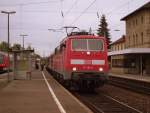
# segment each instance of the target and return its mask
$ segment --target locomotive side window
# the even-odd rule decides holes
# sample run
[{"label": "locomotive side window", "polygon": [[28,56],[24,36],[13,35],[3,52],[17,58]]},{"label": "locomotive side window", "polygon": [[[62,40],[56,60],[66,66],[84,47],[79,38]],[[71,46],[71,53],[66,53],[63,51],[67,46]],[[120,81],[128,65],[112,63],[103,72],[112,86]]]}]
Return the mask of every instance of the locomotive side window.
[{"label": "locomotive side window", "polygon": [[100,51],[98,50],[102,51],[103,49],[103,41],[98,39],[88,39],[88,50],[95,51]]},{"label": "locomotive side window", "polygon": [[0,64],[3,63],[3,57],[4,56],[0,55]]},{"label": "locomotive side window", "polygon": [[72,49],[78,51],[83,51],[87,50],[87,40],[85,39],[72,39]]}]

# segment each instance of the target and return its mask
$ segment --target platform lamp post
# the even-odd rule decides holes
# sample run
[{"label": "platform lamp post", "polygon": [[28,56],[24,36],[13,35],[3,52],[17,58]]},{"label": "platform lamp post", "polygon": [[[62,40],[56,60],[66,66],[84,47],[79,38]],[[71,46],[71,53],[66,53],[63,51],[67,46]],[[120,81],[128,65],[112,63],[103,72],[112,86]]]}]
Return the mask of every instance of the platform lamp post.
[{"label": "platform lamp post", "polygon": [[[8,61],[10,62],[9,50],[10,50],[9,46],[10,40],[9,41],[10,36],[10,32],[9,19],[11,14],[15,14],[17,12],[15,11],[1,11],[1,13],[7,14],[8,18]],[[10,63],[8,66],[8,83],[10,81],[10,77],[9,73],[10,69]]]}]

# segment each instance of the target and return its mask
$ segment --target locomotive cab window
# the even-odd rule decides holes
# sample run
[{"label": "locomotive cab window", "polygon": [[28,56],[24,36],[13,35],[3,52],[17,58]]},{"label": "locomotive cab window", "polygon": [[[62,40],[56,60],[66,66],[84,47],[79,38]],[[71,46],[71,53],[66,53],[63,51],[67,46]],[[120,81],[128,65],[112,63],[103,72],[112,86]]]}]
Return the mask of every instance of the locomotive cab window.
[{"label": "locomotive cab window", "polygon": [[72,39],[72,50],[75,51],[102,51],[103,49],[103,41],[99,39]]},{"label": "locomotive cab window", "polygon": [[88,39],[88,49],[92,51],[102,51],[103,49],[103,44],[102,40],[96,39]]},{"label": "locomotive cab window", "polygon": [[79,51],[83,51],[87,50],[87,40],[85,39],[72,39],[72,50]]}]

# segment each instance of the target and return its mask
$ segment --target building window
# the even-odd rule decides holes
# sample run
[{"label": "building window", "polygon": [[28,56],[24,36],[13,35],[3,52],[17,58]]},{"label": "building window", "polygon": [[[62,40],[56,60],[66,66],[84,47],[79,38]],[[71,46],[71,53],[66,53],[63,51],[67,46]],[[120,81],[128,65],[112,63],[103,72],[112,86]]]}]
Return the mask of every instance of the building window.
[{"label": "building window", "polygon": [[136,44],[138,44],[138,34],[136,34]]},{"label": "building window", "polygon": [[130,20],[128,23],[129,29],[131,27]]},{"label": "building window", "polygon": [[141,32],[141,44],[143,44],[143,32]]},{"label": "building window", "polygon": [[136,25],[138,25],[138,20],[136,18]]},{"label": "building window", "polygon": [[123,48],[123,44],[121,44],[121,51]]},{"label": "building window", "polygon": [[149,25],[150,23],[150,15],[149,17]]},{"label": "building window", "polygon": [[133,33],[133,46],[135,46],[135,35]]},{"label": "building window", "polygon": [[133,26],[135,26],[135,20],[133,20]]},{"label": "building window", "polygon": [[131,40],[129,35],[129,42],[128,43],[130,47],[130,40]]},{"label": "building window", "polygon": [[143,24],[144,23],[144,19],[142,15],[141,17],[141,23]]},{"label": "building window", "polygon": [[135,68],[136,66],[135,61],[136,63],[136,60],[132,58],[130,59],[124,59],[124,67],[129,68]]},{"label": "building window", "polygon": [[112,66],[115,67],[124,67],[124,60],[122,59],[112,59]]}]

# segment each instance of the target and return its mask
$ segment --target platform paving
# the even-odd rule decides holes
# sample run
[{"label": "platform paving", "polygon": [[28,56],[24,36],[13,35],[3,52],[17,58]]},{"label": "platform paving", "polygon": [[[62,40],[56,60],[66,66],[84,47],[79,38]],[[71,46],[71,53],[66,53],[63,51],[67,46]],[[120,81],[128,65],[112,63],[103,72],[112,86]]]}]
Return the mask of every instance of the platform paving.
[{"label": "platform paving", "polygon": [[[32,79],[30,80],[14,80],[10,82],[7,86],[1,89],[0,90],[0,113],[61,113],[49,90],[48,89],[47,84],[46,84],[41,71],[36,71],[32,72]],[[54,92],[56,96],[67,113],[92,113],[88,108],[81,103],[74,97],[69,93],[60,85],[45,71],[44,73],[48,82],[54,91]]]}]

